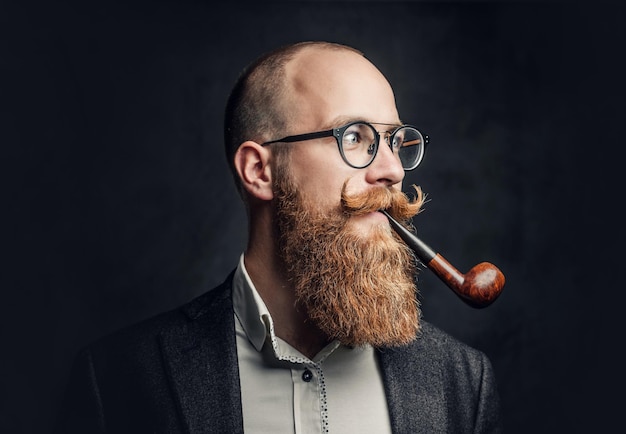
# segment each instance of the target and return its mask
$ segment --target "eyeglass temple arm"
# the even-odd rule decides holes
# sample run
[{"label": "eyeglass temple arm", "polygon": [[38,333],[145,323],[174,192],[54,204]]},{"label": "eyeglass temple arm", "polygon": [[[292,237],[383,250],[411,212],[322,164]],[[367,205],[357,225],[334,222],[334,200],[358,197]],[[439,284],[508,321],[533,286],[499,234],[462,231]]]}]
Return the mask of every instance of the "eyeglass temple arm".
[{"label": "eyeglass temple arm", "polygon": [[328,137],[332,137],[334,134],[334,130],[330,129],[332,130],[327,130],[323,131],[285,137],[281,139],[269,141],[262,144],[263,146],[275,143],[290,143],[309,140],[320,138]]}]

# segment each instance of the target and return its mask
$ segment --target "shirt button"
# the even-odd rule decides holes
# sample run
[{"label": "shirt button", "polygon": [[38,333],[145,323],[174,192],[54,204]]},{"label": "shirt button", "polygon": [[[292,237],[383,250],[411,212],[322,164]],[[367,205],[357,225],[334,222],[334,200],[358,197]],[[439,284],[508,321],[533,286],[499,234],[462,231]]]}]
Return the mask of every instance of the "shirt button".
[{"label": "shirt button", "polygon": [[302,377],[303,381],[308,382],[309,382],[312,380],[313,376],[312,372],[308,369],[305,369],[305,370],[302,375]]}]

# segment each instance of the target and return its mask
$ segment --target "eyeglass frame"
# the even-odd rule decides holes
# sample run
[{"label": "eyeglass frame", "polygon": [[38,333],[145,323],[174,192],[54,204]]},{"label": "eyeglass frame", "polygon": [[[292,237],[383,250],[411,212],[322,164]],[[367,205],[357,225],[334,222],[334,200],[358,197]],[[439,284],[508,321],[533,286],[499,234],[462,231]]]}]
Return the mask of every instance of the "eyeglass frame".
[{"label": "eyeglass frame", "polygon": [[[423,147],[422,154],[418,161],[410,168],[402,168],[406,171],[411,171],[418,167],[421,163],[425,154],[426,148],[429,142],[429,136],[425,134],[413,125],[405,124],[400,125],[383,123],[372,123],[365,121],[357,120],[336,128],[327,130],[288,136],[276,140],[272,140],[262,143],[261,146],[264,146],[276,143],[292,143],[311,140],[320,138],[335,137],[341,156],[345,163],[354,168],[359,169],[364,169],[373,163],[378,151],[381,137],[381,133],[373,125],[393,126],[397,127],[390,133],[385,138],[389,147],[392,148],[393,138],[398,131],[404,128],[411,128],[418,132],[423,139]],[[364,124],[370,127],[374,131],[376,140],[375,143],[375,151],[370,161],[361,167],[350,163],[345,155],[341,141],[346,130],[356,124]]]}]

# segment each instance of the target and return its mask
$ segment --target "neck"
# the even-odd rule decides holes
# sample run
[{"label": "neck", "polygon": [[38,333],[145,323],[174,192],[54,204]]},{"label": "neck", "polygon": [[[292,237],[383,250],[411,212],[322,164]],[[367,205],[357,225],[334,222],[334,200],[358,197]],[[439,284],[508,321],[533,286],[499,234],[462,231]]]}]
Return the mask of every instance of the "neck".
[{"label": "neck", "polygon": [[[304,355],[312,359],[330,340],[322,331],[310,322],[306,313],[298,309],[293,289],[289,283],[277,254],[276,244],[270,236],[263,239],[258,236],[251,236],[244,257],[246,269],[257,291],[266,305],[272,317],[275,334]],[[251,228],[251,234],[267,234],[272,232]]]}]

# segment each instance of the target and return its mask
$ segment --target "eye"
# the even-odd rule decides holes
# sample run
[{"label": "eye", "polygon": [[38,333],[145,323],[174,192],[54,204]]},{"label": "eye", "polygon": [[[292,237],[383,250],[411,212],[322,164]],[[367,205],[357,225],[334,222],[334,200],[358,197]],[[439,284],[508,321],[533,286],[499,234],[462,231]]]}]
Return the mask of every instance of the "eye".
[{"label": "eye", "polygon": [[404,146],[405,138],[405,136],[404,131],[398,131],[393,137],[393,139],[391,145],[392,149],[396,152],[402,147]]},{"label": "eye", "polygon": [[344,148],[352,148],[357,146],[361,143],[362,139],[361,138],[361,134],[357,131],[346,131],[343,138],[343,142]]},{"label": "eye", "polygon": [[342,140],[344,151],[357,150],[366,150],[375,142],[375,138],[369,126],[365,124],[357,123],[358,124],[351,125],[344,133]]}]

